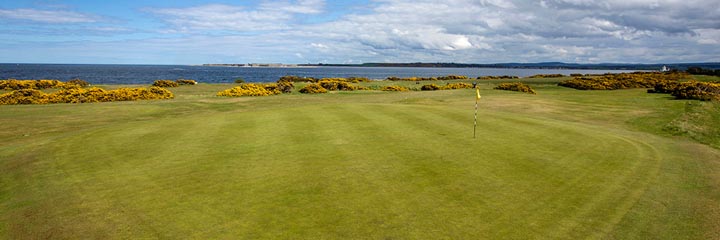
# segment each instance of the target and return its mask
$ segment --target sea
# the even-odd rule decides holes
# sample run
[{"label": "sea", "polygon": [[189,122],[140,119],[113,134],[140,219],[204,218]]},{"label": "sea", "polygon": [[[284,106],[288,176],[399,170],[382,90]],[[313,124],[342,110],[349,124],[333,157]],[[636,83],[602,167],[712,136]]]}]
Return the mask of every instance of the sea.
[{"label": "sea", "polygon": [[452,75],[462,75],[474,78],[480,76],[500,76],[504,75],[524,77],[539,74],[561,74],[568,75],[573,73],[588,74],[630,72],[626,70],[594,70],[560,69],[480,68],[428,68],[406,67],[332,67],[328,66],[296,67],[232,67],[181,65],[117,65],[95,64],[0,64],[0,79],[52,79],[64,81],[78,78],[93,84],[150,84],[156,80],[163,79],[192,79],[202,83],[231,83],[240,77],[247,82],[276,82],[281,76],[291,75],[305,77],[323,78],[338,77],[364,77],[381,80],[391,76],[400,77],[432,77]]}]

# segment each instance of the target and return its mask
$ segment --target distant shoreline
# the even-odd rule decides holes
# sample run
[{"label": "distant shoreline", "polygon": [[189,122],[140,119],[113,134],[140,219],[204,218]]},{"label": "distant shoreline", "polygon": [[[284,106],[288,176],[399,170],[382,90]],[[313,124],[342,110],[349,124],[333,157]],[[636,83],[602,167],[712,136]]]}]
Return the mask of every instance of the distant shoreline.
[{"label": "distant shoreline", "polygon": [[503,63],[481,64],[453,63],[426,63],[419,62],[415,63],[374,63],[352,64],[326,64],[322,63],[314,64],[282,64],[278,63],[270,64],[204,64],[201,66],[242,67],[323,67],[408,67],[431,68],[489,68],[512,69],[547,69],[590,70],[659,70],[665,68],[680,70],[685,70],[690,67],[699,67],[711,69],[720,69],[720,62],[684,63],[668,63],[646,64],[614,63],[585,64],[573,63],[552,62],[534,63]]}]

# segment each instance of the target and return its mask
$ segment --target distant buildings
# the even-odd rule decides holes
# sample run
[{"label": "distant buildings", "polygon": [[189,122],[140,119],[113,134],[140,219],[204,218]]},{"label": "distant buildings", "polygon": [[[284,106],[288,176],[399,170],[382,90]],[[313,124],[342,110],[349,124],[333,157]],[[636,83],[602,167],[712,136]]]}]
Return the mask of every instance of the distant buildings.
[{"label": "distant buildings", "polygon": [[203,66],[212,66],[233,67],[272,67],[276,68],[287,67],[295,67],[299,66],[296,64],[292,64],[272,63],[249,63],[247,64],[203,64]]},{"label": "distant buildings", "polygon": [[668,66],[663,65],[661,69],[661,72],[666,72],[670,71],[670,68],[666,67]]}]

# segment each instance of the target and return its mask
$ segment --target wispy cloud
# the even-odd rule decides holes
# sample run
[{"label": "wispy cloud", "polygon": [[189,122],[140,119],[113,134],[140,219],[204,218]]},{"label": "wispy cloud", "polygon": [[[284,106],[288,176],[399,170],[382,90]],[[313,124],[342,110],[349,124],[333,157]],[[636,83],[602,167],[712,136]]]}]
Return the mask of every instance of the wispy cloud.
[{"label": "wispy cloud", "polygon": [[263,11],[270,12],[277,12],[277,11],[290,13],[307,14],[317,14],[323,12],[325,4],[325,0],[298,0],[294,2],[288,1],[268,2],[264,2],[260,7]]},{"label": "wispy cloud", "polygon": [[301,0],[294,2],[265,2],[255,9],[245,9],[247,7],[221,4],[214,4],[204,5],[186,8],[169,8],[147,9],[145,10],[158,15],[161,20],[171,24],[174,31],[181,32],[186,32],[207,30],[238,31],[279,30],[284,29],[288,29],[292,23],[290,22],[295,14],[316,14],[322,11],[324,4],[324,0]]},{"label": "wispy cloud", "polygon": [[92,15],[69,11],[55,11],[49,10],[27,9],[0,9],[0,18],[46,23],[58,24],[75,23],[93,23],[99,21],[100,17],[94,16]]}]

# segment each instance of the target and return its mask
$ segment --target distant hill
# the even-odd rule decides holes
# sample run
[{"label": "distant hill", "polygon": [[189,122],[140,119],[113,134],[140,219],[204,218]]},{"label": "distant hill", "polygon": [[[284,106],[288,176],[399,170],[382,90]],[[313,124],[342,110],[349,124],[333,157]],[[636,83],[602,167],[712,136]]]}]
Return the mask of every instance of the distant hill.
[{"label": "distant hill", "polygon": [[352,64],[301,64],[298,66],[335,66],[358,67],[423,67],[446,68],[521,68],[544,69],[593,69],[626,70],[658,70],[665,66],[671,69],[684,70],[690,67],[700,67],[706,69],[720,69],[720,62],[688,63],[669,63],[647,64],[615,63],[582,64],[576,63],[551,62],[529,63],[501,63],[483,64],[461,63],[429,63],[418,62],[414,63],[374,63]]}]

